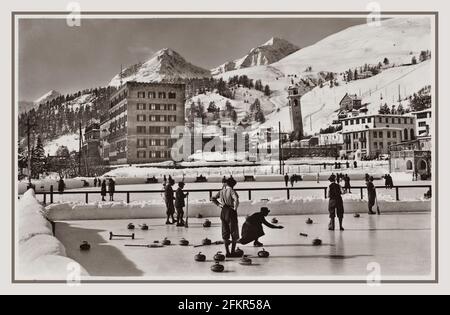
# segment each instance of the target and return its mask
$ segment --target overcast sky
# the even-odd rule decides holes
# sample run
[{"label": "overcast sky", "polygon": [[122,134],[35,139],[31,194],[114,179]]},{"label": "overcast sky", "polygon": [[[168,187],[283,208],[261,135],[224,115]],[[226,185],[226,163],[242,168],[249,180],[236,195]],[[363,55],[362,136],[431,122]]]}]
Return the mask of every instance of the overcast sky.
[{"label": "overcast sky", "polygon": [[125,66],[147,60],[155,52],[163,48],[172,48],[193,64],[209,69],[228,61],[244,56],[250,49],[262,44],[274,36],[283,38],[301,47],[309,46],[329,35],[354,25],[365,23],[363,19],[317,19],[311,18],[285,19],[279,18],[235,19],[196,19],[82,19],[80,27],[69,27],[64,19],[20,19],[19,26],[19,99],[33,101],[48,91],[53,89],[65,94],[88,88],[106,85],[114,75],[120,71],[120,64]]}]

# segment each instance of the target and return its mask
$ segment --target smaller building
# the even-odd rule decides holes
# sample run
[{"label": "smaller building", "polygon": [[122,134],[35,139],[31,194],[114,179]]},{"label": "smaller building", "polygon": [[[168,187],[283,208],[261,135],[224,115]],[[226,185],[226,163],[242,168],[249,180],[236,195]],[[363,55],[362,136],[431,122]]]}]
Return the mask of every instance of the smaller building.
[{"label": "smaller building", "polygon": [[402,172],[414,174],[417,174],[420,179],[425,180],[431,179],[432,175],[432,164],[431,137],[424,137],[416,140],[394,145],[390,147],[390,172]]},{"label": "smaller building", "polygon": [[430,107],[429,109],[421,110],[423,111],[412,112],[412,114],[416,116],[417,126],[417,136],[421,137],[422,136],[426,136],[424,137],[431,136],[432,134],[432,111]]},{"label": "smaller building", "polygon": [[84,140],[82,148],[82,154],[84,166],[88,173],[90,169],[93,169],[98,166],[102,164],[101,152],[100,127],[100,122],[95,120],[91,120],[85,129],[84,136]]},{"label": "smaller building", "polygon": [[340,103],[340,110],[346,111],[350,111],[357,110],[357,111],[362,108],[362,98],[359,97],[355,94],[352,95],[347,93],[343,98]]},{"label": "smaller building", "polygon": [[319,137],[312,137],[310,138],[301,140],[300,143],[300,147],[303,148],[308,148],[317,147],[319,144]]},{"label": "smaller building", "polygon": [[342,132],[335,132],[337,133],[324,134],[320,134],[319,137],[319,146],[334,146],[338,145],[339,146],[343,146],[344,144],[344,138]]}]

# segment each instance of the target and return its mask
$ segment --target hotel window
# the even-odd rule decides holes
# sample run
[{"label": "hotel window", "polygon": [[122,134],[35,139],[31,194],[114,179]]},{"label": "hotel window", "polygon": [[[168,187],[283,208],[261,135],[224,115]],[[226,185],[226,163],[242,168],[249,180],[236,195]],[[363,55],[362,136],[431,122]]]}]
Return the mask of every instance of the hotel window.
[{"label": "hotel window", "polygon": [[374,132],[374,138],[378,138],[378,132]]},{"label": "hotel window", "polygon": [[171,115],[170,117],[169,115],[169,121],[172,122],[176,122],[176,116]]},{"label": "hotel window", "polygon": [[372,122],[372,118],[368,118],[368,123],[371,123]]},{"label": "hotel window", "polygon": [[137,110],[145,110],[146,108],[146,104],[140,103],[138,103],[137,106]]},{"label": "hotel window", "polygon": [[375,149],[378,149],[378,142],[374,142],[374,145]]},{"label": "hotel window", "polygon": [[156,92],[148,92],[148,98],[154,99],[155,97],[156,99]]},{"label": "hotel window", "polygon": [[146,151],[137,151],[137,158],[146,158]]},{"label": "hotel window", "polygon": [[366,123],[366,119],[364,117],[362,120],[362,124],[365,124]]},{"label": "hotel window", "polygon": [[158,94],[158,98],[163,99],[167,98],[166,97],[166,93],[164,92],[159,92]]},{"label": "hotel window", "polygon": [[167,106],[164,104],[158,106],[161,107],[158,109],[163,111],[167,110]]},{"label": "hotel window", "polygon": [[138,139],[137,142],[137,147],[140,148],[145,148],[147,146],[146,143],[146,139]]},{"label": "hotel window", "polygon": [[383,133],[381,130],[379,133],[379,138],[383,138]]},{"label": "hotel window", "polygon": [[393,133],[393,138],[397,138],[397,133],[395,130]]},{"label": "hotel window", "polygon": [[345,121],[345,126],[348,126],[349,125],[349,121]]},{"label": "hotel window", "polygon": [[146,121],[146,115],[137,115],[137,121],[140,122]]},{"label": "hotel window", "polygon": [[350,123],[352,125],[354,125],[354,120],[351,120]]},{"label": "hotel window", "polygon": [[145,134],[146,132],[146,127],[144,126],[137,126],[137,133],[140,134]]},{"label": "hotel window", "polygon": [[168,98],[171,99],[175,99],[176,97],[176,93],[174,92],[169,92],[168,94]]},{"label": "hotel window", "polygon": [[157,146],[157,142],[156,139],[151,139],[150,142],[150,146]]},{"label": "hotel window", "polygon": [[383,149],[384,147],[384,146],[383,142],[380,142],[379,145],[380,149]]},{"label": "hotel window", "polygon": [[386,118],[386,123],[389,124],[389,118]]},{"label": "hotel window", "polygon": [[379,118],[379,119],[380,124],[381,123],[383,122],[382,117]]},{"label": "hotel window", "polygon": [[160,117],[160,121],[163,122],[164,122],[168,119],[165,118],[168,116],[162,115]]},{"label": "hotel window", "polygon": [[167,133],[166,132],[166,127],[161,127],[160,129],[160,133],[163,134]]},{"label": "hotel window", "polygon": [[155,151],[151,151],[150,153],[150,157],[152,158],[156,158],[157,156]]},{"label": "hotel window", "polygon": [[149,118],[150,121],[155,122],[156,120],[156,115],[150,115]]},{"label": "hotel window", "polygon": [[149,107],[150,110],[156,110],[156,104],[150,104]]},{"label": "hotel window", "polygon": [[160,146],[167,146],[167,140],[165,139],[161,139],[160,142]]},{"label": "hotel window", "polygon": [[389,130],[387,133],[387,138],[391,138],[391,133]]},{"label": "hotel window", "polygon": [[139,92],[137,93],[138,97],[139,98],[145,98],[145,92]]},{"label": "hotel window", "polygon": [[404,118],[404,124],[408,124],[407,119],[408,118]]}]

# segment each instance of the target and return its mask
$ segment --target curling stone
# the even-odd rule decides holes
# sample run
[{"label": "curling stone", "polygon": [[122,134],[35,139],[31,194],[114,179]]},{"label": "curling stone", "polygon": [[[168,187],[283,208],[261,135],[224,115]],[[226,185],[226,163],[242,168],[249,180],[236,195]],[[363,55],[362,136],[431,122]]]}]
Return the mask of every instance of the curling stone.
[{"label": "curling stone", "polygon": [[202,219],[203,217],[203,215],[199,213],[197,216],[198,219]]},{"label": "curling stone", "polygon": [[314,223],[312,219],[310,218],[309,217],[306,221],[306,224],[310,225]]},{"label": "curling stone", "polygon": [[217,264],[214,264],[211,268],[212,271],[215,272],[220,273],[224,271],[225,269],[225,267],[218,262],[215,263]]},{"label": "curling stone", "polygon": [[149,229],[148,225],[144,223],[144,224],[141,225],[141,230],[146,231],[150,230]]},{"label": "curling stone", "polygon": [[223,253],[219,251],[219,253],[218,251],[214,257],[214,261],[219,262],[225,261],[226,258],[225,255],[221,254]]},{"label": "curling stone", "polygon": [[261,252],[260,250],[258,253],[258,257],[263,258],[268,258],[270,255],[270,253],[263,248]]},{"label": "curling stone", "polygon": [[89,251],[91,248],[91,246],[87,241],[83,241],[81,245],[80,246],[80,250],[83,251]]},{"label": "curling stone", "polygon": [[201,262],[205,262],[206,260],[206,256],[200,252],[196,255],[195,255],[194,259],[196,260],[194,261]]},{"label": "curling stone", "polygon": [[128,229],[129,230],[134,230],[135,229],[135,225],[131,223],[130,224],[129,223],[127,227]]},{"label": "curling stone", "polygon": [[354,218],[359,218],[362,216],[358,213],[355,213],[354,216]]},{"label": "curling stone", "polygon": [[163,239],[162,244],[162,245],[167,246],[171,245],[171,242],[167,237]]},{"label": "curling stone", "polygon": [[252,264],[252,260],[249,258],[247,257],[249,256],[245,256],[240,260],[240,264],[242,265],[246,265],[247,266]]},{"label": "curling stone", "polygon": [[183,239],[180,240],[180,245],[183,246],[188,246],[189,245],[189,241],[183,238]]},{"label": "curling stone", "polygon": [[273,218],[272,220],[272,224],[277,224],[279,222],[277,218]]},{"label": "curling stone", "polygon": [[210,239],[206,238],[202,240],[202,245],[207,246],[212,244],[212,241]]},{"label": "curling stone", "polygon": [[312,243],[314,247],[315,246],[321,246],[322,244],[322,240],[321,240],[317,238],[315,239],[314,239]]},{"label": "curling stone", "polygon": [[237,257],[241,257],[244,256],[244,251],[238,247],[235,251],[235,253]]},{"label": "curling stone", "polygon": [[208,228],[212,227],[211,226],[211,221],[207,219],[206,219],[204,223],[203,222],[203,227]]}]

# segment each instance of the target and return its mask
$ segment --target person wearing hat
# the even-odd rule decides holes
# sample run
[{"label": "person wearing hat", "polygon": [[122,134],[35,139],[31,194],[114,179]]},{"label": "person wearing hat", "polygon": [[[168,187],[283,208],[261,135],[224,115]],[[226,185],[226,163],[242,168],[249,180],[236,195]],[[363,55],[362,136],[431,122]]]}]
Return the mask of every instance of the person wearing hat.
[{"label": "person wearing hat", "polygon": [[[174,214],[175,212],[174,199],[175,201],[173,186],[176,182],[171,178],[170,177],[167,186],[166,184],[164,196],[166,207],[166,212],[167,218],[166,223],[167,225],[176,223],[175,222]],[[172,220],[172,222],[170,222],[170,217]]]},{"label": "person wearing hat", "polygon": [[[220,216],[222,224],[222,237],[224,241],[226,253],[226,257],[238,257],[236,250],[236,246],[239,239],[239,235],[238,216],[237,212],[239,205],[239,197],[234,188],[237,183],[231,176],[227,180],[221,191],[215,196],[210,199],[217,206],[221,208],[221,214]],[[229,249],[231,244],[231,250]]]},{"label": "person wearing hat", "polygon": [[374,177],[372,176],[370,176],[367,182],[368,198],[368,202],[369,214],[371,215],[375,215],[376,213],[372,210],[376,202],[377,194],[376,189],[374,183],[373,185]]},{"label": "person wearing hat", "polygon": [[185,187],[185,183],[183,182],[179,182],[177,192],[176,190],[175,199],[175,206],[177,214],[177,226],[184,226],[185,224],[184,219],[183,221],[184,212],[184,208],[186,205],[185,200],[189,194],[183,192],[183,188]]},{"label": "person wearing hat", "polygon": [[259,238],[265,235],[263,228],[263,224],[264,225],[272,229],[283,229],[283,226],[277,226],[270,223],[265,219],[271,211],[266,207],[262,207],[259,213],[255,213],[248,217],[242,228],[242,236],[238,243],[245,245],[253,241],[254,247],[261,247],[264,245],[259,242]]},{"label": "person wearing hat", "polygon": [[329,187],[329,209],[330,217],[329,230],[331,231],[335,230],[335,221],[336,215],[339,220],[340,230],[344,232],[343,224],[344,212],[344,208],[342,196],[342,190],[340,185],[336,183],[336,175],[331,175],[329,179],[331,183]]}]

